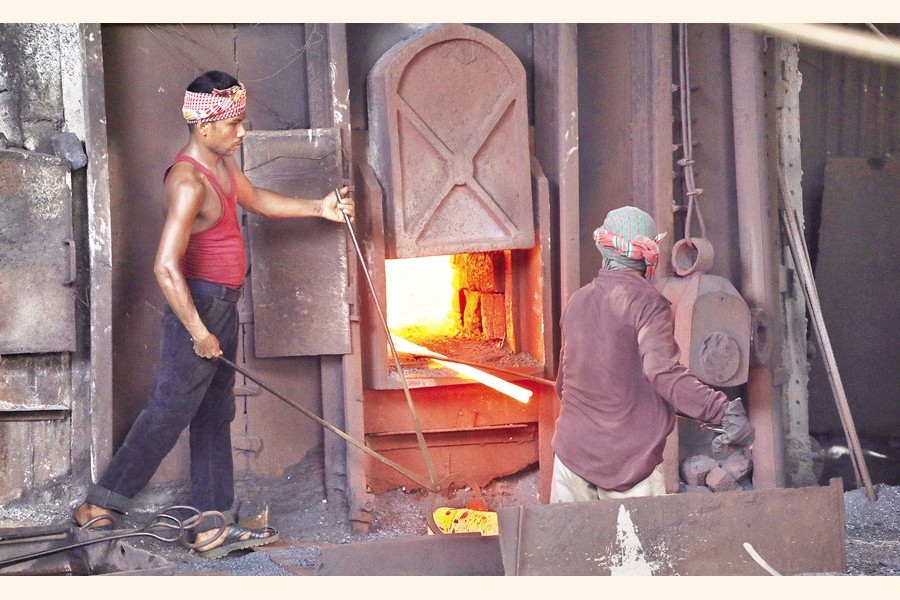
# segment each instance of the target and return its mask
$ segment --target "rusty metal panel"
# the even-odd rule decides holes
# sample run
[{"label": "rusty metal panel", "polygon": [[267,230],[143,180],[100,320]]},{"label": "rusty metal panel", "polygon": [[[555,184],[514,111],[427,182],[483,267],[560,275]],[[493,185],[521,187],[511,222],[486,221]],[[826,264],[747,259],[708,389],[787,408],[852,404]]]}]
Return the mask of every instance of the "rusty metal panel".
[{"label": "rusty metal panel", "polygon": [[[490,480],[511,474],[538,462],[538,444],[540,436],[537,429],[539,405],[536,398],[527,404],[521,404],[502,394],[479,384],[414,388],[411,393],[430,454],[440,475],[463,471],[480,485],[486,485]],[[417,445],[408,405],[401,390],[375,390],[365,389],[363,405],[366,443],[375,450],[415,472],[424,475],[427,471],[423,456]],[[402,486],[412,489],[417,486],[403,475],[376,460],[366,457],[366,484],[377,493]],[[519,385],[541,392],[542,386],[526,381],[515,381]]]},{"label": "rusty metal panel", "polygon": [[[823,317],[857,428],[872,435],[893,436],[900,428],[900,404],[897,399],[900,382],[900,343],[900,329],[896,317],[900,302],[896,289],[897,268],[893,258],[900,249],[896,235],[896,209],[900,184],[900,160],[833,157],[826,162],[824,196],[815,276]],[[810,396],[810,422],[821,431],[840,426],[825,362],[820,358],[811,362],[809,386]],[[847,240],[861,240],[855,244]]]},{"label": "rusty metal panel", "polygon": [[71,195],[68,162],[56,157],[14,149],[0,151],[0,306],[0,354],[75,351],[74,252],[71,213]]},{"label": "rusty metal panel", "polygon": [[45,485],[52,479],[64,476],[72,467],[72,454],[68,450],[71,446],[74,432],[70,418],[72,372],[68,354],[53,353],[36,355],[6,355],[0,364],[0,461],[5,476],[0,477],[0,503],[20,497],[29,490]]},{"label": "rusty metal panel", "polygon": [[483,31],[465,25],[455,24],[428,28],[391,48],[374,66],[369,76],[369,124],[371,135],[370,161],[385,189],[386,251],[389,258],[397,258],[533,247],[534,239],[530,177],[526,76],[523,65],[510,49]]},{"label": "rusty metal panel", "polygon": [[[431,456],[440,477],[456,472],[462,472],[479,486],[485,486],[492,480],[519,472],[539,461],[537,425],[518,425],[484,427],[438,431],[426,430],[423,434]],[[367,434],[365,438],[366,444],[377,452],[427,479],[427,468],[413,431],[386,434]],[[365,458],[367,486],[375,493],[382,493],[391,489],[402,487],[408,490],[418,489],[419,485],[395,470],[368,456]]]},{"label": "rusty metal panel", "polygon": [[316,574],[322,576],[382,575],[405,576],[497,576],[503,573],[498,537],[475,534],[456,534],[451,535],[412,537],[395,540],[325,546],[321,547]]},{"label": "rusty metal panel", "polygon": [[[251,278],[255,332],[256,357],[301,356],[350,353],[349,308],[347,297],[347,257],[344,225],[317,218],[274,219],[249,214],[248,234],[250,246]],[[249,132],[243,143],[244,172],[255,185],[287,195],[304,198],[320,198],[341,184],[342,158],[339,129],[311,129],[307,130],[265,131]]]},{"label": "rusty metal panel", "polygon": [[846,568],[843,491],[840,480],[833,480],[831,486],[701,494],[686,494],[508,508],[498,510],[502,556],[506,575],[766,575],[766,571],[752,558],[743,544],[748,543],[770,566],[783,575],[841,572]]}]

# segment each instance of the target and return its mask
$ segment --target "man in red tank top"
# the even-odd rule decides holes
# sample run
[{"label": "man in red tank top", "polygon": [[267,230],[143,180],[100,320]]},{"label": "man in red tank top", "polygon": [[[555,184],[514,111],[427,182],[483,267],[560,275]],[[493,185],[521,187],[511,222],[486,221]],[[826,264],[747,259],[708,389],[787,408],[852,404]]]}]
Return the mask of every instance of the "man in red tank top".
[{"label": "man in red tank top", "polygon": [[246,133],[243,123],[246,110],[246,89],[232,75],[212,70],[196,78],[186,89],[182,113],[189,126],[189,139],[163,177],[165,219],[154,265],[154,275],[168,303],[163,317],[160,362],[157,379],[149,403],[137,419],[99,481],[89,489],[85,502],[76,508],[72,519],[81,527],[113,526],[116,513],[127,513],[134,495],[146,485],[163,459],[174,446],[183,428],[190,427],[191,483],[191,506],[202,512],[213,513],[196,524],[195,550],[202,556],[216,559],[234,550],[271,543],[279,536],[273,528],[250,530],[236,525],[229,513],[234,502],[232,452],[230,430],[235,414],[234,373],[216,358],[222,356],[235,361],[238,337],[237,301],[240,297],[246,268],[244,247],[236,207],[268,217],[320,217],[337,223],[354,216],[355,207],[346,187],[319,199],[296,199],[254,186],[242,172],[234,157]]}]

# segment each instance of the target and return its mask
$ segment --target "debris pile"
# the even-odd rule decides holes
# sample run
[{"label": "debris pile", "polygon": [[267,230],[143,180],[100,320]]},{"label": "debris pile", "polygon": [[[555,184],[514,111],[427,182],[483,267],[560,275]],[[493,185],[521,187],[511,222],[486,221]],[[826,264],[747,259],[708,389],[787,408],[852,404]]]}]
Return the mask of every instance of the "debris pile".
[{"label": "debris pile", "polygon": [[745,449],[740,449],[723,460],[717,460],[707,455],[702,454],[689,457],[683,460],[680,466],[681,481],[684,492],[699,492],[704,493],[733,491],[752,488],[749,475],[752,471],[752,459],[749,451]]}]

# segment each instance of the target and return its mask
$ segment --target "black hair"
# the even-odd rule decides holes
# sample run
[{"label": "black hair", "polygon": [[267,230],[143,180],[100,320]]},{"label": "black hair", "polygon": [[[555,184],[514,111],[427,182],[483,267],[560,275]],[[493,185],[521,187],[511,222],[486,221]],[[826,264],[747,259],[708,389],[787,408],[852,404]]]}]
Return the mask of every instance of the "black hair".
[{"label": "black hair", "polygon": [[213,70],[206,72],[194,79],[187,88],[187,91],[199,93],[211,93],[213,89],[224,90],[238,84],[238,80],[230,74],[220,71]]}]

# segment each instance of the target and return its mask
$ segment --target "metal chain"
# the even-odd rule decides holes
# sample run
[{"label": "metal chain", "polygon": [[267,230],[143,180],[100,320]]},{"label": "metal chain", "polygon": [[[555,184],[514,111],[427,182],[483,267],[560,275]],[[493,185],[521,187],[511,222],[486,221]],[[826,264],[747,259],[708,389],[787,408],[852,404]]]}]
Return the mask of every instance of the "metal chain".
[{"label": "metal chain", "polygon": [[691,222],[695,210],[701,233],[700,238],[706,238],[706,228],[697,199],[705,190],[696,187],[694,177],[693,143],[691,117],[690,80],[690,71],[687,32],[687,24],[679,24],[679,77],[680,105],[682,136],[682,157],[676,163],[683,168],[688,208],[685,223],[685,230],[684,239],[691,240]]}]

